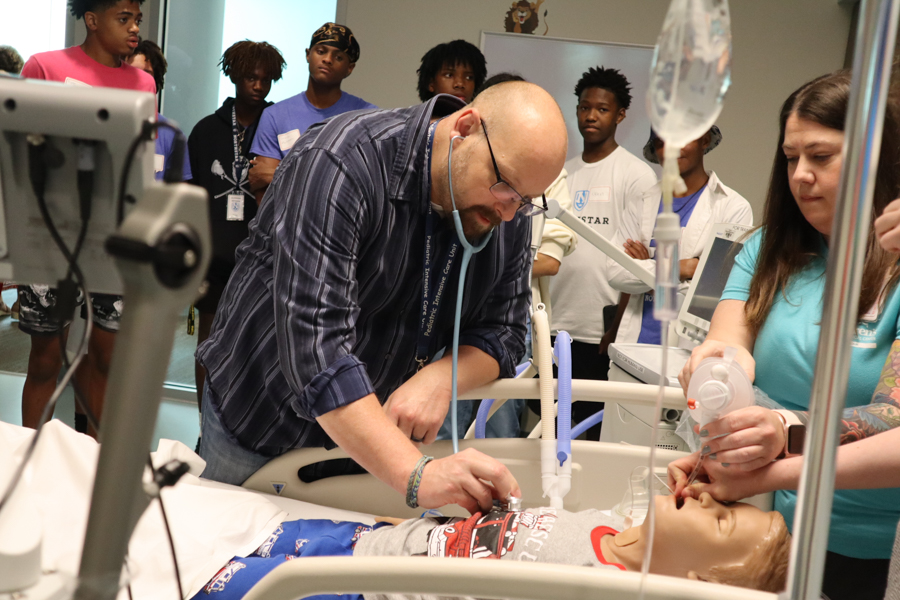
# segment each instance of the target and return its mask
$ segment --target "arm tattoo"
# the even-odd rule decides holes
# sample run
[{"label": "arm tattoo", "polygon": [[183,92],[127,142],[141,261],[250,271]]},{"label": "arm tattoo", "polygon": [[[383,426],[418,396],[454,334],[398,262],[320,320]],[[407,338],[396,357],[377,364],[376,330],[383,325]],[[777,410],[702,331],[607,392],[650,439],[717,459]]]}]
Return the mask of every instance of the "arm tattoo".
[{"label": "arm tattoo", "polygon": [[843,413],[841,421],[840,444],[850,443],[888,430],[900,426],[900,340],[895,340],[892,346],[870,404],[846,409]]}]

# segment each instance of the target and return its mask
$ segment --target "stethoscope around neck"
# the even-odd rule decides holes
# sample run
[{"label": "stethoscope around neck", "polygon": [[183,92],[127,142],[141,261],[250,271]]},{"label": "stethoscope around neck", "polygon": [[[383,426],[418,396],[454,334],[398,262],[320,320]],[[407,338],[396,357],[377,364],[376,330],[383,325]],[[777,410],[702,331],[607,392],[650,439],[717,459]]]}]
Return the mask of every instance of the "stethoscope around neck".
[{"label": "stethoscope around neck", "polygon": [[477,253],[484,249],[490,240],[494,230],[489,230],[476,245],[471,244],[465,236],[459,212],[456,206],[452,182],[452,154],[454,143],[457,139],[465,139],[465,136],[453,136],[450,141],[450,148],[448,154],[448,184],[453,211],[452,216],[455,230],[463,251],[456,301],[454,323],[452,347],[452,390],[450,410],[451,418],[451,429],[453,453],[458,452],[459,438],[457,425],[458,384],[457,386],[459,337],[464,286],[468,265],[473,254]]}]

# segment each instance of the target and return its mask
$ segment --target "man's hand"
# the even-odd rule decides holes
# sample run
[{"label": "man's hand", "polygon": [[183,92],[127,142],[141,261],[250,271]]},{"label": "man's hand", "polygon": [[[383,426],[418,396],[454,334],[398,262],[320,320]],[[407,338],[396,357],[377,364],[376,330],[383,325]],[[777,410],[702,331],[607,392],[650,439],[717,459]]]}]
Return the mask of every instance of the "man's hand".
[{"label": "man's hand", "polygon": [[[448,351],[441,359],[428,365],[417,373],[393,393],[384,405],[384,410],[388,417],[408,438],[420,443],[429,444],[434,441],[447,414],[452,394],[452,355]],[[481,350],[472,346],[460,346],[458,365],[458,392],[462,393],[494,380],[499,376],[499,365],[495,359]]]},{"label": "man's hand", "polygon": [[406,437],[417,443],[429,444],[433,443],[447,414],[451,398],[451,377],[441,369],[437,362],[425,367],[408,380],[390,396],[384,406],[385,412]]},{"label": "man's hand", "polygon": [[680,281],[686,281],[692,279],[699,263],[699,258],[690,258],[688,259],[683,259],[679,261],[680,273]]},{"label": "man's hand", "polygon": [[251,167],[248,174],[248,178],[251,192],[257,192],[264,191],[271,183],[274,173],[281,161],[270,157],[258,156],[250,161]]},{"label": "man's hand", "polygon": [[636,241],[628,238],[623,245],[623,248],[626,254],[637,260],[645,260],[650,258],[649,251],[640,241]]},{"label": "man's hand", "polygon": [[418,493],[418,504],[425,508],[436,508],[448,504],[457,504],[474,514],[479,511],[485,512],[491,509],[494,499],[503,500],[510,494],[516,497],[521,497],[521,491],[515,478],[502,463],[472,448],[468,448],[454,455],[428,463],[425,467]]},{"label": "man's hand", "polygon": [[598,349],[598,353],[601,354],[608,352],[609,345],[615,341],[617,334],[617,329],[613,329],[607,330],[601,338]]},{"label": "man's hand", "polygon": [[[406,436],[389,421],[375,395],[370,394],[362,399],[319,416],[317,420],[329,437],[370,473],[401,494],[405,494],[411,473],[422,456]],[[444,505],[457,503],[471,512],[490,509],[494,497],[505,499],[507,495],[521,496],[521,491],[515,479],[506,467],[494,459],[472,449],[468,449],[448,457],[430,462],[425,466],[417,497],[419,505],[425,508],[436,508]]]}]

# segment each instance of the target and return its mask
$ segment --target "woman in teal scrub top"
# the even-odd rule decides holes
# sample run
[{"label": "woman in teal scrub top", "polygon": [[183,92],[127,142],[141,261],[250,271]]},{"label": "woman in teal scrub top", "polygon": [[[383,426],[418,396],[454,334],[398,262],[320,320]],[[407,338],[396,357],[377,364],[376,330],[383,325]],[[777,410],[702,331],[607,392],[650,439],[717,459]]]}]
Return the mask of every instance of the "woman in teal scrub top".
[{"label": "woman in teal scrub top", "polygon": [[[850,87],[850,73],[842,71],[810,81],[791,95],[781,109],[779,139],[761,226],[749,237],[738,257],[713,319],[707,340],[694,350],[680,377],[685,390],[693,370],[705,357],[720,356],[727,345],[738,349],[737,359],[757,386],[788,410],[772,411],[758,407],[739,410],[705,427],[701,434],[708,480],[727,472],[729,477],[760,468],[790,454],[788,424],[805,424],[813,378],[822,316],[826,263],[842,164],[843,132]],[[900,272],[896,256],[880,247],[872,229],[865,261],[856,334],[852,344],[848,392],[840,433],[841,444],[857,441],[900,425]],[[832,600],[883,599],[892,544],[900,513],[900,488],[877,490],[839,491],[835,492],[823,591]],[[872,215],[879,215],[900,192],[900,108],[894,96],[888,100]],[[774,505],[792,526],[797,492],[778,491]],[[672,472],[689,471],[697,456],[673,464]]]}]

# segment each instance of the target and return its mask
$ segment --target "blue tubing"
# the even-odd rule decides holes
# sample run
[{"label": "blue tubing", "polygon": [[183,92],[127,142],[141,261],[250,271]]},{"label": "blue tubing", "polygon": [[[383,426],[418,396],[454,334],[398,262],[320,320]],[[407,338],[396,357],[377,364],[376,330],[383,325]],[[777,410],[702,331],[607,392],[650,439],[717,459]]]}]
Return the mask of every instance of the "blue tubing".
[{"label": "blue tubing", "polygon": [[602,422],[605,408],[600,410],[572,428],[571,433],[571,437],[572,439],[576,438],[582,434],[595,424]]},{"label": "blue tubing", "polygon": [[[493,399],[484,399],[480,402],[476,417],[475,434],[475,439],[484,439],[486,436],[486,425],[489,413],[495,400]],[[517,367],[516,374],[517,379],[530,365],[530,362],[526,361]]]},{"label": "blue tubing", "polygon": [[567,332],[559,331],[555,340],[554,351],[556,355],[558,367],[558,378],[557,457],[561,466],[571,457],[571,407],[572,399],[571,382],[572,378],[571,363],[571,338]]}]

